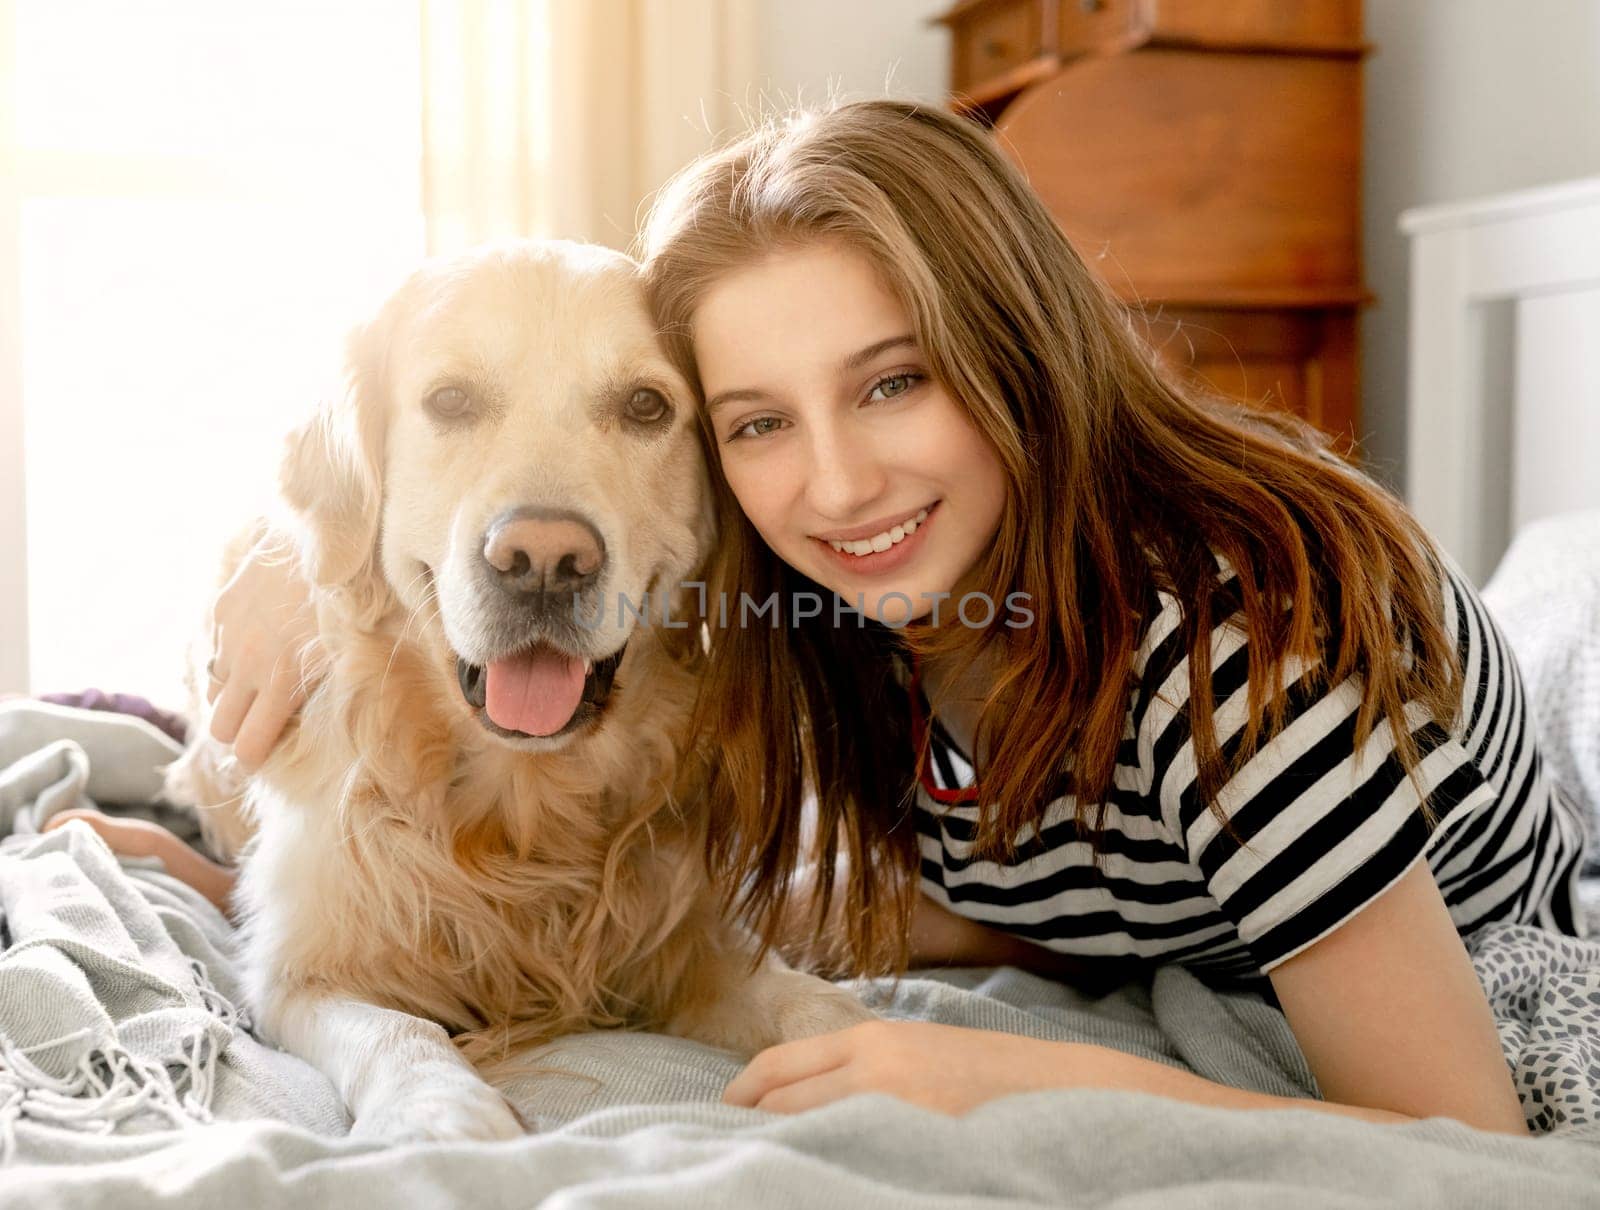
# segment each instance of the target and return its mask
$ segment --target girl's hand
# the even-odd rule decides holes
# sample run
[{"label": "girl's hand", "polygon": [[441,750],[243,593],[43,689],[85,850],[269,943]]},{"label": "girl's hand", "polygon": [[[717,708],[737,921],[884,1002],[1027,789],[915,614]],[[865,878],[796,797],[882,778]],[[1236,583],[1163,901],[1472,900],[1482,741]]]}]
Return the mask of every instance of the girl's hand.
[{"label": "girl's hand", "polygon": [[205,695],[213,705],[209,732],[218,742],[233,744],[235,760],[247,771],[254,772],[267,759],[289,720],[306,698],[307,649],[316,632],[315,612],[310,603],[310,587],[299,571],[291,539],[268,527],[242,561],[214,603],[211,676]]},{"label": "girl's hand", "polygon": [[49,832],[74,819],[81,819],[97,832],[114,853],[124,856],[160,858],[169,873],[199,891],[227,916],[231,910],[230,897],[236,877],[235,871],[211,861],[188,846],[175,834],[151,821],[134,818],[114,817],[92,808],[73,808],[57,813],[46,822],[40,831]]},{"label": "girl's hand", "polygon": [[723,1103],[781,1113],[802,1112],[859,1092],[883,1092],[917,1105],[956,1116],[989,1100],[1008,1094],[1061,1087],[1111,1087],[1098,1058],[1104,1048],[1040,1040],[1011,1034],[913,1021],[871,1021],[840,1031],[774,1046],[758,1054],[724,1091]]}]

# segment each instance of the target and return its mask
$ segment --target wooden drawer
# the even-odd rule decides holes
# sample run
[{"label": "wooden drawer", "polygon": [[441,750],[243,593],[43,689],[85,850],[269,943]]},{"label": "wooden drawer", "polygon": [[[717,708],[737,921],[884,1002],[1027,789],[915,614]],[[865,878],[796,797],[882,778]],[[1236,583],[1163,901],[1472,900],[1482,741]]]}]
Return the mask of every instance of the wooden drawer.
[{"label": "wooden drawer", "polygon": [[1197,51],[1245,51],[1359,57],[1364,53],[1361,0],[961,0],[934,21],[950,29],[952,89],[957,109],[994,120],[1012,98],[1059,67],[1078,58],[1135,51],[1140,48],[1184,48]]},{"label": "wooden drawer", "polygon": [[959,6],[944,17],[951,30],[952,44],[952,83],[955,90],[970,93],[984,92],[1044,54],[1042,0],[986,0],[982,3]]},{"label": "wooden drawer", "polygon": [[1078,59],[1024,92],[1004,109],[997,124],[1004,149],[1021,163],[1038,195],[1086,257],[1104,259],[1112,285],[1166,301],[1215,299],[1249,291],[1359,290],[1360,281],[1360,60],[1340,57],[1218,53],[1168,49]]},{"label": "wooden drawer", "polygon": [[1056,0],[1056,35],[1052,49],[1063,60],[1087,54],[1109,54],[1131,49],[1148,35],[1148,0]]},{"label": "wooden drawer", "polygon": [[952,91],[978,101],[978,108],[987,108],[1060,66],[1062,62],[1088,54],[1109,54],[1132,49],[1149,36],[1150,0],[964,0],[937,19],[951,30]]},{"label": "wooden drawer", "polygon": [[1336,52],[1354,50],[1362,46],[1362,0],[1139,0],[1147,9],[1153,43],[1227,49],[1275,49]]},{"label": "wooden drawer", "polygon": [[1351,457],[1360,427],[1355,307],[1269,309],[1249,308],[1159,307],[1135,312],[1136,326],[1165,366],[1180,377],[1194,375],[1206,389],[1251,405],[1284,410],[1299,415],[1335,438],[1335,448]]}]

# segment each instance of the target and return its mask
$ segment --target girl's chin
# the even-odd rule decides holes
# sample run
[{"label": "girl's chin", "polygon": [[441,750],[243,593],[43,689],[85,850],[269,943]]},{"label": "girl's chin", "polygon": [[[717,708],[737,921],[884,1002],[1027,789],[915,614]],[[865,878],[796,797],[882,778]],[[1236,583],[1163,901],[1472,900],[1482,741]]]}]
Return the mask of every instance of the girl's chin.
[{"label": "girl's chin", "polygon": [[[832,583],[817,581],[843,601],[841,608],[861,609],[869,619],[891,626],[902,626],[926,617],[932,612],[930,598],[922,589],[875,585],[869,588],[858,582],[836,580]],[[829,606],[824,602],[825,612]]]}]

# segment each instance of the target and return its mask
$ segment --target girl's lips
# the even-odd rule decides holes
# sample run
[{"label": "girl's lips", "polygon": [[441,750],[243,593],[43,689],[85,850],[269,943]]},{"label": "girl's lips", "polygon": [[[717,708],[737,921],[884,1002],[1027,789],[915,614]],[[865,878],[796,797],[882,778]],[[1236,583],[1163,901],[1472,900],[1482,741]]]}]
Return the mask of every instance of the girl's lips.
[{"label": "girl's lips", "polygon": [[813,539],[821,548],[824,557],[832,561],[834,565],[855,575],[876,576],[897,570],[915,556],[924,542],[924,535],[934,519],[941,504],[941,499],[929,507],[926,518],[918,524],[915,532],[883,551],[861,556],[834,550],[830,543],[821,539]]}]

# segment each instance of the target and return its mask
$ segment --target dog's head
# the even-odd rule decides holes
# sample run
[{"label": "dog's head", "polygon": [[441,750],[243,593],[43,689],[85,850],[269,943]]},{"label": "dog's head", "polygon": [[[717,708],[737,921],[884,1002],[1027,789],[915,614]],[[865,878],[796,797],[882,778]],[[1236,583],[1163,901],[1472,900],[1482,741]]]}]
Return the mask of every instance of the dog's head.
[{"label": "dog's head", "polygon": [[714,517],[689,387],[665,357],[645,305],[636,262],[604,248],[556,241],[492,245],[418,270],[350,340],[347,390],[291,436],[279,486],[302,523],[302,558],[315,585],[368,587],[391,594],[415,619],[407,634],[434,637],[439,663],[451,666],[464,709],[509,747],[557,750],[603,717],[617,666],[635,629],[671,609],[675,641],[699,643],[693,593],[682,588],[711,551]]}]

